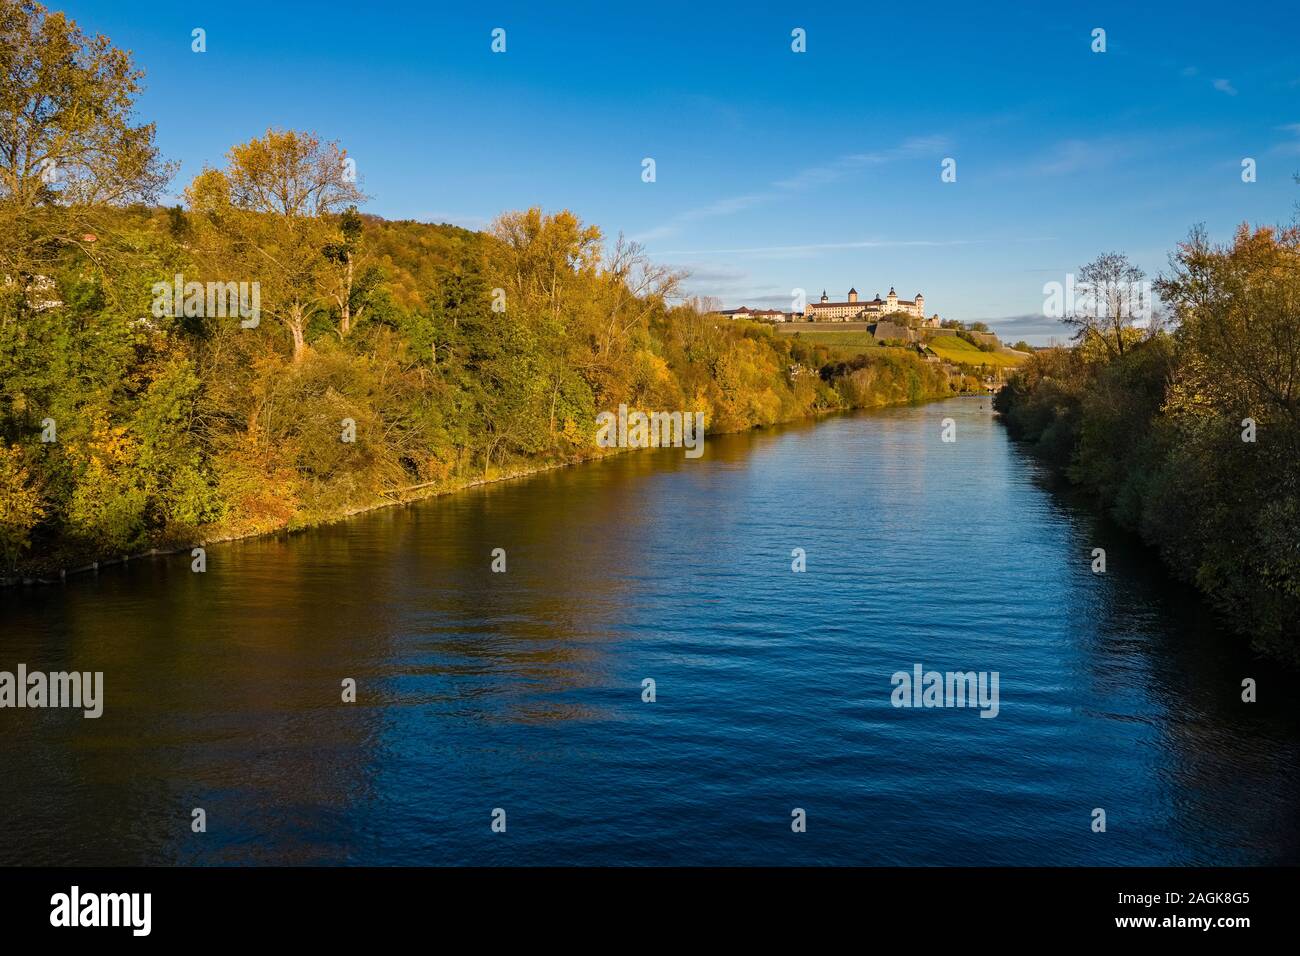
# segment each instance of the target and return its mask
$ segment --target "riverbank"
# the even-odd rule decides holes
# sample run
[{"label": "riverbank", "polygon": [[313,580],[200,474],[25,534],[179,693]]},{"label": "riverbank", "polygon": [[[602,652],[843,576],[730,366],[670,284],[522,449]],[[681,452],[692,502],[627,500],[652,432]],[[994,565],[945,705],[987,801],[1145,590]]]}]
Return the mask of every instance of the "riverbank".
[{"label": "riverbank", "polygon": [[[210,225],[201,215],[142,209],[105,210],[105,258],[89,266],[72,249],[49,270],[62,298],[55,308],[0,314],[0,380],[14,384],[0,402],[0,566],[10,578],[46,580],[149,552],[319,525],[410,497],[424,497],[594,457],[592,423],[600,410],[620,407],[701,412],[713,434],[797,420],[823,411],[881,406],[947,396],[965,384],[945,367],[894,348],[840,363],[827,347],[790,340],[757,323],[726,320],[671,296],[673,276],[633,296],[620,270],[597,267],[600,233],[569,213],[507,212],[488,233],[373,219],[321,224],[348,228],[356,261],[369,263],[366,305],[347,317],[323,308],[292,336],[276,321],[247,327],[219,316],[151,314],[147,321],[124,317],[122,303],[135,301],[161,267],[140,249],[159,249],[169,275],[241,268],[243,263],[197,258],[199,247],[180,238]],[[541,287],[529,277],[539,272],[565,280]],[[509,312],[495,306],[493,289],[503,292]],[[591,269],[570,268],[582,257],[593,257]],[[506,241],[517,229],[528,241]]]},{"label": "riverbank", "polygon": [[1211,604],[1227,627],[1248,639],[1255,650],[1300,665],[1300,443],[1293,425],[1282,416],[1267,421],[1238,395],[1209,391],[1188,402],[1186,388],[1205,368],[1184,342],[1164,334],[1132,345],[1121,355],[1079,349],[1039,351],[996,397],[994,406],[1011,437],[1023,444],[1109,518],[1156,550],[1169,574],[1197,589]]},{"label": "riverbank", "polygon": [[[0,587],[61,585],[70,577],[97,572],[108,567],[154,558],[185,553],[214,544],[296,533],[340,523],[374,511],[408,505],[461,492],[472,488],[524,478],[554,470],[589,464],[627,453],[648,450],[637,448],[593,449],[590,454],[563,461],[537,462],[501,469],[485,477],[421,484],[392,490],[369,502],[289,526],[271,529],[236,531],[214,528],[192,539],[180,540],[158,540],[149,550],[115,557],[84,555],[70,559],[71,566],[32,567],[25,573],[0,577]],[[950,393],[930,395],[917,401],[882,402],[851,408],[829,408],[814,410],[811,414],[763,425],[706,433],[706,442],[709,437],[815,420],[846,411],[882,408],[939,401],[960,396]]]},{"label": "riverbank", "polygon": [[57,577],[42,574],[0,577],[0,587],[62,584],[70,576],[96,572],[103,568],[151,558],[188,552],[214,544],[297,533],[342,522],[373,511],[406,505],[493,483],[511,480],[600,459],[606,455],[594,458],[538,465],[478,479],[467,480],[444,487],[417,486],[416,494],[405,494],[415,489],[394,489],[395,497],[389,496],[330,515],[322,516],[310,522],[276,529],[239,532],[214,531],[187,543],[161,542],[147,551],[114,558],[101,558],[78,567],[57,569]]}]

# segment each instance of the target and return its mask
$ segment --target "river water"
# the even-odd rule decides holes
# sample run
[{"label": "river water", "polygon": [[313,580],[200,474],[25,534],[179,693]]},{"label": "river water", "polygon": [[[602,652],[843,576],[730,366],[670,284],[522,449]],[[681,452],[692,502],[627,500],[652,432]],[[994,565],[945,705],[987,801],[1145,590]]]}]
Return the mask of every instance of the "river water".
[{"label": "river water", "polygon": [[[1151,552],[1067,500],[994,420],[987,399],[965,398],[710,439],[702,459],[671,449],[633,453],[359,517],[324,529],[209,547],[206,573],[192,573],[188,554],[137,561],[52,587],[0,592],[0,669],[103,671],[105,705],[99,720],[69,710],[0,709],[0,864],[1252,864],[1300,862],[1300,730],[1289,674],[1255,658],[1215,624],[1193,593],[1168,581]],[[924,670],[999,673],[998,716],[968,707],[893,707],[891,674]],[[1258,703],[1241,701],[1242,679],[1257,680]],[[1106,574],[1091,571],[1094,547],[1107,549]],[[491,571],[493,548],[506,550],[506,572]],[[954,419],[957,441],[941,442],[942,419]],[[205,811],[207,832],[192,832],[193,809]],[[793,549],[806,552],[806,572],[792,572]],[[356,703],[341,701],[347,678],[357,681]],[[806,833],[792,829],[795,808],[805,811]],[[1105,810],[1106,832],[1094,832],[1095,809]],[[505,832],[493,832],[494,810],[504,811]]]}]

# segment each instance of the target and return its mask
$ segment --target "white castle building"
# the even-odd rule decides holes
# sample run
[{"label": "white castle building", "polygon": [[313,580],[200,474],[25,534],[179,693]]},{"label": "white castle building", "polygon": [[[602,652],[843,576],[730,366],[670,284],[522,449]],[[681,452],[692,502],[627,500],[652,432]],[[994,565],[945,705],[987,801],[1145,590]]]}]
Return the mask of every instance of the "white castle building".
[{"label": "white castle building", "polygon": [[845,302],[831,302],[824,290],[819,301],[808,304],[805,314],[807,321],[869,321],[895,313],[900,313],[925,321],[924,296],[918,292],[912,300],[900,299],[892,287],[883,300],[878,293],[873,300],[860,300],[856,289],[850,288]]}]

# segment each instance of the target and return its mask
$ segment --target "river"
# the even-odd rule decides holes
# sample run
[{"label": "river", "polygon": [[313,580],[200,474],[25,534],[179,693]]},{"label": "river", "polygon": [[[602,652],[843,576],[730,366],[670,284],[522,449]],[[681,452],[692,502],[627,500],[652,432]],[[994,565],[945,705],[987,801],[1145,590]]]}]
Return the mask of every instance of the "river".
[{"label": "river", "polygon": [[[0,669],[103,671],[104,713],[96,720],[71,710],[0,709],[0,864],[1253,864],[1300,863],[1300,719],[1292,708],[1294,676],[1257,659],[1222,630],[1191,591],[1169,581],[1150,551],[1063,496],[993,418],[987,399],[962,398],[709,439],[699,460],[672,449],[637,452],[378,512],[312,531],[210,546],[201,575],[184,554],[131,562],[53,586],[0,591]],[[985,720],[978,709],[893,707],[891,674],[924,670],[999,673],[998,716]],[[1242,702],[1242,679],[1256,679],[1259,702]],[[1106,548],[1106,573],[1092,573],[1094,547]],[[942,419],[952,418],[957,441],[941,442]],[[356,680],[356,703],[342,702],[344,679]],[[805,550],[806,572],[792,572],[793,549]],[[492,571],[494,548],[505,549],[506,572]],[[192,831],[193,809],[204,810],[206,832]],[[1094,832],[1095,809],[1105,810],[1106,832]]]}]

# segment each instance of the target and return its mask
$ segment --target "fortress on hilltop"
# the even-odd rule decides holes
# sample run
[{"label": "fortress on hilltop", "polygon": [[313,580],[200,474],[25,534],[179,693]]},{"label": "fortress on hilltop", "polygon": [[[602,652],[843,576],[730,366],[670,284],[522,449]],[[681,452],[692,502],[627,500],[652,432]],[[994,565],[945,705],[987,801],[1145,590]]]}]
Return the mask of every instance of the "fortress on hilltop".
[{"label": "fortress on hilltop", "polygon": [[856,288],[848,290],[846,301],[831,302],[824,290],[819,301],[808,304],[805,314],[806,321],[846,322],[851,321],[872,321],[895,314],[899,314],[921,320],[922,324],[938,326],[938,316],[926,321],[924,297],[919,291],[912,300],[899,298],[892,286],[883,300],[878,293],[872,300],[860,300]]}]

